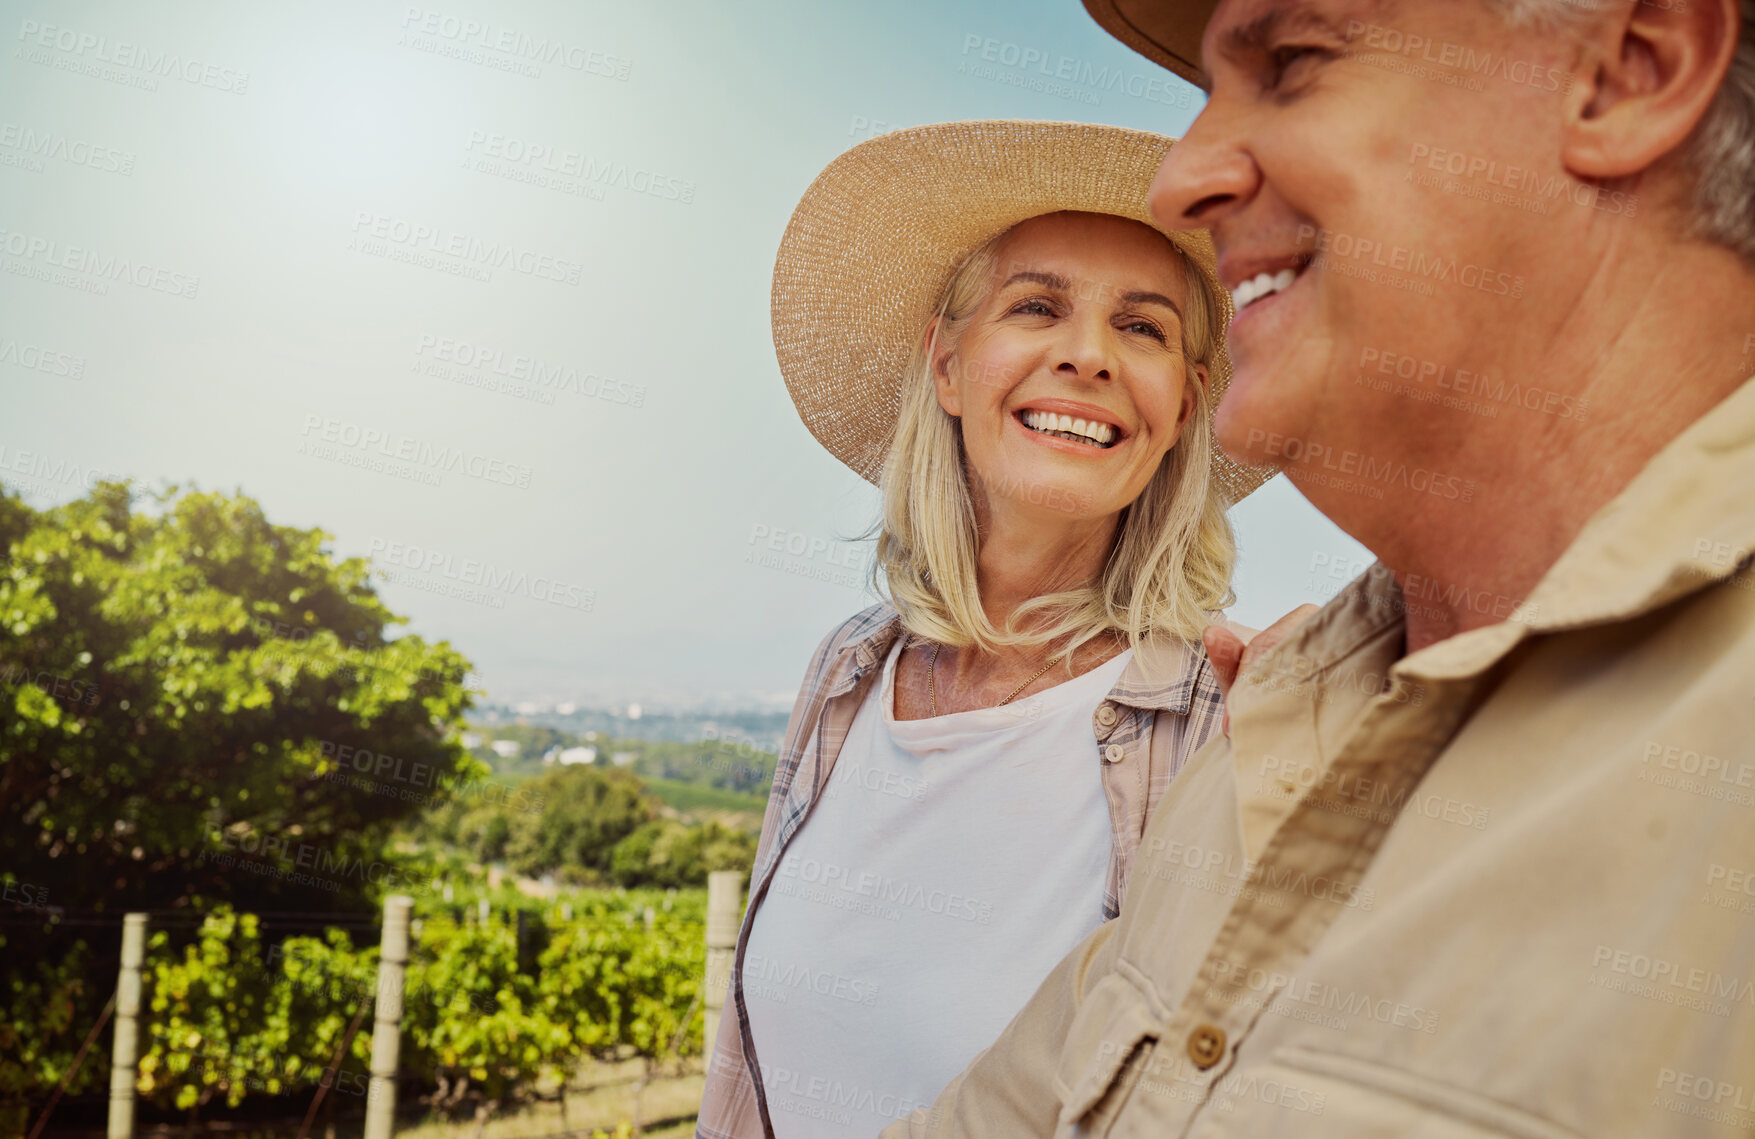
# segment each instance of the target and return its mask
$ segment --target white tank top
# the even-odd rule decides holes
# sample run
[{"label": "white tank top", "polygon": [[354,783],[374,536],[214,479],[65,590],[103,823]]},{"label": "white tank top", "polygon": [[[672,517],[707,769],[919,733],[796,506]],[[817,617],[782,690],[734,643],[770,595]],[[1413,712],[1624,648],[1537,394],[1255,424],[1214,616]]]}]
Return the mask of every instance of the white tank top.
[{"label": "white tank top", "polygon": [[1131,658],[1129,649],[1089,672],[1014,704],[899,722],[894,717],[894,677],[901,637],[854,719],[823,796],[788,846],[750,931],[742,968],[749,1023],[777,1138],[869,1136],[918,1107],[930,1106],[940,1089],[997,1036],[1055,965],[1102,921],[1102,901],[1112,839],[1092,719]]}]

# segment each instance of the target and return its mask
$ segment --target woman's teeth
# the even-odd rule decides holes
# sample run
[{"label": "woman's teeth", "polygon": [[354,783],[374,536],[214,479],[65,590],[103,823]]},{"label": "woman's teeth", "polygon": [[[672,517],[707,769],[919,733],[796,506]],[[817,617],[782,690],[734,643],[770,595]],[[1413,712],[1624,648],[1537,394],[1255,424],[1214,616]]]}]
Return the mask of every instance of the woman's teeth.
[{"label": "woman's teeth", "polygon": [[1076,418],[1065,415],[1031,409],[1021,413],[1020,419],[1031,430],[1102,448],[1110,447],[1116,436],[1116,429],[1110,424]]},{"label": "woman's teeth", "polygon": [[1299,275],[1295,269],[1287,268],[1275,274],[1261,273],[1253,278],[1240,283],[1233,292],[1234,310],[1240,311],[1252,302],[1290,287]]}]

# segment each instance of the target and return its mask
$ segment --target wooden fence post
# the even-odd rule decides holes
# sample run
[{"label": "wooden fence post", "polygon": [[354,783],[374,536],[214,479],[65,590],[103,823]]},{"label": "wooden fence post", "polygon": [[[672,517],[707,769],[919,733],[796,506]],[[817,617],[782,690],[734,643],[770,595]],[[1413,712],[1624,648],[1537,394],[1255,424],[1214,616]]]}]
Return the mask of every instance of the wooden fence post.
[{"label": "wooden fence post", "polygon": [[729,981],[742,914],[741,896],[744,876],[740,871],[716,871],[708,874],[708,901],[705,932],[706,940],[706,963],[703,1056],[711,1063],[723,1007],[728,993]]},{"label": "wooden fence post", "polygon": [[148,915],[144,913],[129,913],[124,915],[113,1044],[107,1139],[131,1139],[134,1133],[140,1011],[142,990],[142,973]]},{"label": "wooden fence post", "polygon": [[409,954],[409,925],[413,899],[405,895],[394,895],[385,899],[370,1076],[364,1139],[391,1139],[394,1128],[397,1071],[399,1062],[400,1022],[403,1014],[405,969]]}]

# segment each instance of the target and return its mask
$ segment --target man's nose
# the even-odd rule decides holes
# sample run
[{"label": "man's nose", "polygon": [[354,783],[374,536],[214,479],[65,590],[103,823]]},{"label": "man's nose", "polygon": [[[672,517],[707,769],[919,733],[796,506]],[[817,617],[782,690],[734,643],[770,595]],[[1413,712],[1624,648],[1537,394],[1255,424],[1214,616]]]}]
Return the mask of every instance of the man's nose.
[{"label": "man's nose", "polygon": [[1260,189],[1261,173],[1253,158],[1241,144],[1241,124],[1236,116],[1227,114],[1223,107],[1210,101],[1181,140],[1174,144],[1161,163],[1148,194],[1153,218],[1164,228],[1187,229],[1211,228],[1250,201]]}]

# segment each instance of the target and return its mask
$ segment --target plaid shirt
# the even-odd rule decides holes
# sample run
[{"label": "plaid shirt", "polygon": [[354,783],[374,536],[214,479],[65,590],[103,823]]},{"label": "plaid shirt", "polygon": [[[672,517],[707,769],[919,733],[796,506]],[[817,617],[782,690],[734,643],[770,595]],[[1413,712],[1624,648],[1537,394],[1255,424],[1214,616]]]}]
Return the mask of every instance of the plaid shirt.
[{"label": "plaid shirt", "polygon": [[[781,858],[824,790],[855,716],[903,627],[895,609],[882,603],[861,612],[834,630],[816,650],[791,715],[767,806],[745,914],[736,946],[727,1002],[709,1064],[696,1139],[766,1139],[773,1135],[742,989],[743,959],[753,921]],[[1223,709],[1221,694],[1202,648],[1171,637],[1143,641],[1107,698],[1093,713],[1093,759],[1099,763],[1112,824],[1113,843],[1103,902],[1105,920],[1118,915],[1133,855],[1150,813],[1177,772],[1219,726]]]}]

